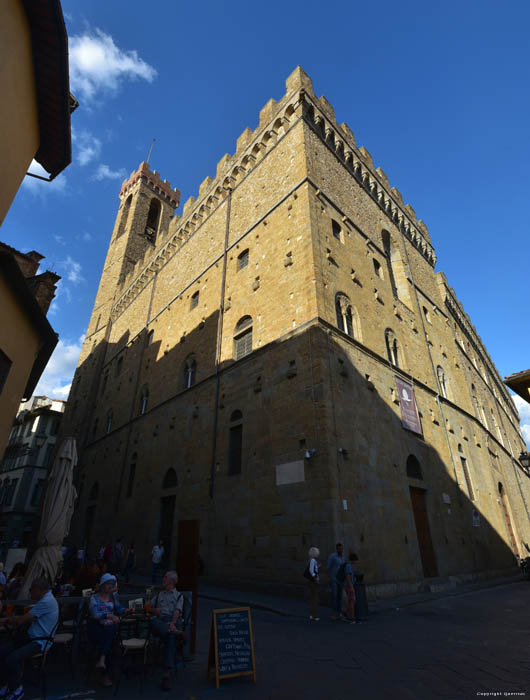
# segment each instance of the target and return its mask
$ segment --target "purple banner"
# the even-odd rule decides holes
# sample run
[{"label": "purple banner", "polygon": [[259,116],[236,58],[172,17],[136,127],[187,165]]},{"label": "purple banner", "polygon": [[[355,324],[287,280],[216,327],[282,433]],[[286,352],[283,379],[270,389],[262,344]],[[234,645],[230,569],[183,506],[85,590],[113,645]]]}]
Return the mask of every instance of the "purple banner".
[{"label": "purple banner", "polygon": [[422,435],[422,429],[415,399],[413,386],[399,377],[395,376],[395,380],[401,409],[402,423],[403,427],[418,434]]}]

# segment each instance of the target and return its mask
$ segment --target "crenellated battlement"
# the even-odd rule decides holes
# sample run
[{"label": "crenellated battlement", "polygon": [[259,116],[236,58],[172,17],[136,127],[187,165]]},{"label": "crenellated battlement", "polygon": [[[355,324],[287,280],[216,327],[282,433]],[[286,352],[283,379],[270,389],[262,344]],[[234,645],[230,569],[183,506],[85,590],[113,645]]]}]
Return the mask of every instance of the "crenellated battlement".
[{"label": "crenellated battlement", "polygon": [[159,172],[150,170],[148,163],[142,162],[137,170],[132,173],[127,180],[123,181],[119,196],[122,199],[126,198],[134,187],[137,182],[143,179],[148,184],[161,196],[163,197],[175,208],[179,206],[180,198],[180,191],[175,188],[172,188],[170,183],[166,180],[161,180]]},{"label": "crenellated battlement", "polygon": [[[157,250],[151,251],[138,261],[124,281],[122,288],[124,292],[113,307],[113,318],[117,317],[137,293],[141,290],[164,261],[168,259],[192,236],[194,232],[225,198],[229,189],[233,190],[238,184],[259,162],[276,143],[299,119],[303,119],[326,144],[389,218],[401,231],[433,268],[436,262],[436,257],[426,225],[416,217],[414,209],[404,202],[400,191],[390,186],[387,176],[381,168],[374,169],[372,156],[363,146],[357,147],[353,132],[346,123],[337,124],[333,107],[325,97],[315,97],[311,78],[298,66],[286,80],[286,93],[278,103],[272,97],[260,111],[258,127],[253,130],[246,128],[237,139],[234,155],[225,154],[218,162],[215,177],[207,176],[199,187],[198,197],[190,196],[183,206],[181,218],[174,217],[169,226],[169,230]],[[167,181],[161,182],[157,173],[152,173],[145,162],[122,186],[120,197],[124,197],[140,177],[149,178],[168,196],[179,198],[179,190],[172,190]]]}]

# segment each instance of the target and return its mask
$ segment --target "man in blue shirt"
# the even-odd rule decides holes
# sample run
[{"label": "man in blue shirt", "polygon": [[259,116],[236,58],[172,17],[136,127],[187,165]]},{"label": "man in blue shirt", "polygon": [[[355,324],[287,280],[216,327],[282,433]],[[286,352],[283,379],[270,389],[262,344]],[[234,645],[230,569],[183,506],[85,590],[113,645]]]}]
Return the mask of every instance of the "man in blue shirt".
[{"label": "man in blue shirt", "polygon": [[336,543],[336,551],[330,555],[327,561],[327,567],[329,571],[333,600],[333,604],[334,614],[332,618],[334,620],[338,620],[343,619],[342,610],[342,599],[345,577],[342,577],[342,580],[338,580],[337,577],[342,566],[346,561],[343,552],[343,547],[342,543]]},{"label": "man in blue shirt", "polygon": [[57,626],[59,614],[58,605],[50,590],[49,584],[45,578],[38,578],[33,581],[30,590],[31,598],[37,603],[24,615],[1,619],[0,624],[11,624],[19,627],[31,623],[27,631],[17,635],[15,639],[0,646],[0,698],[7,700],[21,700],[24,694],[21,678],[22,674],[21,662],[26,658],[44,651],[51,646],[51,642],[41,638],[50,638]]}]

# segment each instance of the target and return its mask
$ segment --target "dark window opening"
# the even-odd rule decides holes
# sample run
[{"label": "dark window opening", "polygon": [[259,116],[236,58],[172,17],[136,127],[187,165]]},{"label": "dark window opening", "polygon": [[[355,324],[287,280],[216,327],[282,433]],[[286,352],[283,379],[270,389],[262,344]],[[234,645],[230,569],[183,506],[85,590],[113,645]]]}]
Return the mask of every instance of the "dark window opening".
[{"label": "dark window opening", "polygon": [[242,430],[243,426],[240,424],[231,427],[229,433],[229,458],[228,473],[231,475],[236,474],[240,474],[242,469]]},{"label": "dark window opening", "polygon": [[196,291],[191,297],[190,305],[190,309],[193,309],[197,307],[199,303],[199,291]]},{"label": "dark window opening", "polygon": [[422,474],[420,462],[418,460],[415,456],[411,454],[407,459],[406,466],[406,472],[408,477],[418,479],[423,479]]},{"label": "dark window opening", "polygon": [[164,489],[175,488],[178,484],[177,474],[174,468],[169,468],[166,473],[163,480],[162,487]]},{"label": "dark window opening", "polygon": [[238,271],[242,269],[248,265],[249,263],[249,250],[247,249],[242,252],[239,255],[237,259],[237,267]]},{"label": "dark window opening", "polygon": [[342,241],[342,236],[341,234],[342,230],[340,225],[336,220],[332,219],[332,231],[333,235],[337,240]]},{"label": "dark window opening", "polygon": [[153,198],[151,201],[145,229],[145,236],[153,245],[156,241],[156,239],[161,209],[161,205],[158,199]]}]

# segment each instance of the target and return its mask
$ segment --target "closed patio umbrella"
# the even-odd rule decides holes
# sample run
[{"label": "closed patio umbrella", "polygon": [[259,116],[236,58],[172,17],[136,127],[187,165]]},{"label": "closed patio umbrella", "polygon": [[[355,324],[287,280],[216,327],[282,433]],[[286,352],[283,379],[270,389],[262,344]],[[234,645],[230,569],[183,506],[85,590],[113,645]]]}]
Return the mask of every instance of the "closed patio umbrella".
[{"label": "closed patio umbrella", "polygon": [[57,572],[58,565],[62,558],[61,547],[64,539],[68,534],[75,501],[77,495],[73,482],[73,474],[77,459],[76,440],[70,436],[64,440],[55,458],[48,480],[43,506],[37,548],[28,565],[26,574],[18,598],[25,599],[29,597],[29,590],[31,583],[35,578],[43,576],[53,582]]}]

